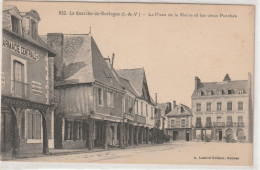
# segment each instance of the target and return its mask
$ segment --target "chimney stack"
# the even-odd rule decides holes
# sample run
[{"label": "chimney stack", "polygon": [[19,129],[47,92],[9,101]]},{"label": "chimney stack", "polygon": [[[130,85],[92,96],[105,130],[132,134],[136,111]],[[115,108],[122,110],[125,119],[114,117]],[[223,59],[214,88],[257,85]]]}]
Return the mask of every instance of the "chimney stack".
[{"label": "chimney stack", "polygon": [[196,75],[195,80],[195,90],[197,90],[200,83],[200,80]]},{"label": "chimney stack", "polygon": [[157,106],[157,93],[155,93],[155,103]]},{"label": "chimney stack", "polygon": [[113,69],[114,59],[115,55],[116,54],[112,53],[112,64],[111,65]]},{"label": "chimney stack", "polygon": [[175,109],[176,105],[176,101],[174,99],[173,104],[173,109]]},{"label": "chimney stack", "polygon": [[47,36],[47,43],[56,53],[57,54],[55,58],[54,59],[54,63],[57,70],[56,71],[56,75],[53,75],[60,78],[61,78],[63,74],[63,49],[64,37],[62,33],[48,33]]}]

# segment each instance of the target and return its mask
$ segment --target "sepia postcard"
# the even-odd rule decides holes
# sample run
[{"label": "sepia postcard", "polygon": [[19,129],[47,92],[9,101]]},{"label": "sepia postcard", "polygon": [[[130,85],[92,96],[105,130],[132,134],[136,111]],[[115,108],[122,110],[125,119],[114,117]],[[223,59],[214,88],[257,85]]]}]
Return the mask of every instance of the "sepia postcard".
[{"label": "sepia postcard", "polygon": [[255,9],[255,5],[227,5],[148,3],[60,2],[4,1],[2,6],[1,111],[1,161],[10,162],[25,162],[88,163],[190,165],[253,166],[254,101]]}]

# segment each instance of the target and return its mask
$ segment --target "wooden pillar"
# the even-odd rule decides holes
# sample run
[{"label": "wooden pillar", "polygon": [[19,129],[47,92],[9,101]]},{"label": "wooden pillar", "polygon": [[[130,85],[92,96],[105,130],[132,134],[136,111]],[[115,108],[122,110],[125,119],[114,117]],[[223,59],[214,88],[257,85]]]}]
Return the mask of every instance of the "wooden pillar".
[{"label": "wooden pillar", "polygon": [[129,144],[129,124],[127,122],[126,127],[126,148]]},{"label": "wooden pillar", "polygon": [[143,144],[144,133],[143,128],[144,130],[144,127],[140,127],[140,143]]},{"label": "wooden pillar", "polygon": [[146,144],[150,143],[149,142],[149,128],[147,126],[146,131]]},{"label": "wooden pillar", "polygon": [[134,144],[134,126],[132,125],[130,125],[130,146],[133,146]]},{"label": "wooden pillar", "polygon": [[123,148],[123,142],[124,138],[123,129],[123,123],[119,123],[119,131],[120,129],[119,135],[120,133],[119,140],[119,147],[122,148]]},{"label": "wooden pillar", "polygon": [[139,132],[139,128],[141,127],[137,126],[136,126],[135,130],[136,128],[135,137],[136,135],[135,141],[136,139],[135,144],[138,145],[138,142],[139,138],[138,140]]},{"label": "wooden pillar", "polygon": [[94,148],[94,120],[90,118],[89,119],[89,123],[88,126],[89,124],[88,130],[89,128],[89,138],[88,136],[89,144],[89,150],[90,150]]},{"label": "wooden pillar", "polygon": [[152,138],[151,142],[154,143],[155,143],[155,128],[152,128]]},{"label": "wooden pillar", "polygon": [[43,154],[47,154],[45,155],[49,154],[48,139],[47,131],[47,127],[46,116],[47,112],[41,112],[42,116],[42,120],[43,134]]},{"label": "wooden pillar", "polygon": [[105,121],[104,123],[105,129],[105,139],[103,147],[105,149],[107,149],[108,144],[109,140],[109,134],[110,126],[110,122],[109,121]]}]

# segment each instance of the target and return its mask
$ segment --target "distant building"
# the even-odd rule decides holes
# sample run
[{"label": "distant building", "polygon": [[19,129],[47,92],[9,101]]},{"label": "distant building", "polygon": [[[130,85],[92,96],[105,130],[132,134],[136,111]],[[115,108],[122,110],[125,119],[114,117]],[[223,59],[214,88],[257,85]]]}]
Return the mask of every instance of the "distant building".
[{"label": "distant building", "polygon": [[195,88],[191,98],[192,102],[193,123],[194,129],[193,138],[196,139],[206,141],[221,141],[225,140],[229,142],[240,141],[247,141],[252,142],[253,136],[253,120],[252,99],[251,92],[252,94],[251,83],[251,76],[249,72],[248,76],[248,80],[238,80],[232,81],[227,73],[222,82],[203,82],[197,77],[195,77]]},{"label": "distant building", "polygon": [[21,12],[14,6],[9,5],[3,7],[2,15],[3,13],[3,23],[2,56],[2,77],[1,84],[2,88],[1,93],[1,152],[7,152],[12,151],[14,157],[15,156],[24,151],[37,150],[46,154],[48,153],[48,148],[54,148],[54,123],[53,100],[54,96],[53,92],[54,80],[54,61],[55,53],[38,35],[38,25],[40,21],[40,17],[37,11],[33,10],[26,12]]},{"label": "distant building", "polygon": [[176,105],[176,103],[174,100],[173,105],[173,109],[166,115],[167,117],[167,122],[166,131],[167,135],[170,135],[173,140],[183,140],[190,141],[192,137],[192,113],[191,109],[187,106],[183,104]]}]

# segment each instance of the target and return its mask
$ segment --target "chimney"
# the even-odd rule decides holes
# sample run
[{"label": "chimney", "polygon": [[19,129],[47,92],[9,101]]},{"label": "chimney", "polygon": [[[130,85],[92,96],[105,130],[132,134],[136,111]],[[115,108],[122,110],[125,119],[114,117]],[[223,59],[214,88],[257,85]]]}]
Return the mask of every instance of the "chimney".
[{"label": "chimney", "polygon": [[112,64],[111,65],[113,69],[114,59],[115,55],[116,54],[112,53]]},{"label": "chimney", "polygon": [[200,80],[196,75],[195,80],[195,90],[197,90],[200,83]]},{"label": "chimney", "polygon": [[63,73],[63,45],[64,37],[62,33],[48,33],[47,36],[47,43],[56,53],[57,54],[55,58],[54,59],[54,64],[56,68],[56,75],[54,75],[55,77],[60,78],[62,77]]},{"label": "chimney", "polygon": [[155,103],[157,106],[157,93],[155,93]]},{"label": "chimney", "polygon": [[231,78],[230,78],[228,73],[227,73],[224,78],[223,81],[229,82],[230,80],[231,82]]},{"label": "chimney", "polygon": [[173,109],[175,109],[176,105],[176,101],[174,99],[173,104]]}]

